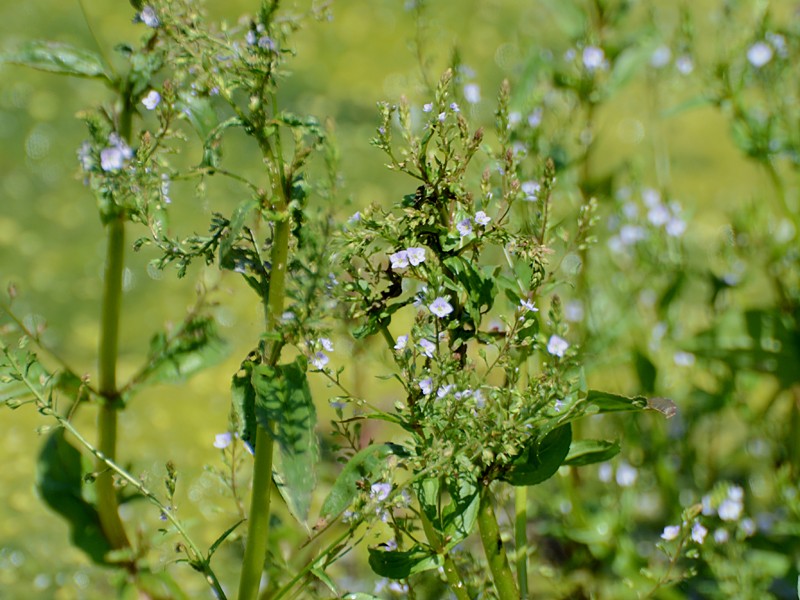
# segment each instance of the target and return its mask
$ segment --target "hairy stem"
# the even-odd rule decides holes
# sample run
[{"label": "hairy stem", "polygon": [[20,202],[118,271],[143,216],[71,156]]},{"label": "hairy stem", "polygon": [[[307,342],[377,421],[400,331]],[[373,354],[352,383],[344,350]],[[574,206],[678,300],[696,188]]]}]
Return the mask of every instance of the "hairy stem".
[{"label": "hairy stem", "polygon": [[515,599],[520,597],[504,546],[501,539],[499,528],[495,513],[492,505],[493,499],[487,485],[482,489],[478,518],[480,536],[489,565],[495,587],[500,599]]}]

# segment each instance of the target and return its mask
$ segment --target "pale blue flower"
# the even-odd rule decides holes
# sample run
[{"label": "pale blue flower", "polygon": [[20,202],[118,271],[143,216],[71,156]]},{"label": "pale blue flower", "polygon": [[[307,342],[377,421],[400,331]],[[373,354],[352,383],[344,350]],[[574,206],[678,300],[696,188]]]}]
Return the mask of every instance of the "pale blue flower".
[{"label": "pale blue flower", "polygon": [[670,48],[663,44],[654,50],[650,58],[650,63],[654,68],[659,69],[664,67],[670,62],[672,55]]},{"label": "pale blue flower", "polygon": [[329,338],[321,338],[317,341],[322,347],[325,350],[329,352],[333,352],[334,348],[333,344]]},{"label": "pale blue flower", "polygon": [[428,358],[432,358],[436,348],[435,344],[426,339],[419,340],[419,345],[422,350],[423,355]]},{"label": "pale blue flower", "polygon": [[376,483],[371,486],[370,491],[370,498],[378,502],[381,502],[387,499],[392,490],[392,484],[388,483]]},{"label": "pale blue flower", "polygon": [[433,103],[427,103],[423,105],[423,112],[428,113],[432,111],[433,109]]},{"label": "pale blue flower", "polygon": [[314,354],[312,358],[311,363],[313,367],[319,370],[323,370],[329,362],[329,358],[324,352],[319,351]]},{"label": "pale blue flower", "polygon": [[620,487],[631,487],[636,481],[638,477],[638,472],[636,468],[625,462],[621,462],[617,469],[615,478],[617,483]]},{"label": "pale blue flower", "polygon": [[111,133],[108,138],[109,146],[101,150],[100,156],[102,169],[107,172],[121,170],[124,166],[126,161],[132,158],[133,154],[131,149],[119,135],[115,133]]},{"label": "pale blue flower", "polygon": [[467,102],[471,104],[477,104],[480,100],[481,97],[480,92],[480,88],[476,83],[471,83],[465,85],[463,89],[464,97]]},{"label": "pale blue flower", "polygon": [[543,109],[539,107],[533,110],[530,114],[527,119],[529,126],[534,129],[538,128],[542,121],[543,113]]},{"label": "pale blue flower", "polygon": [[427,378],[419,381],[419,386],[423,394],[427,396],[431,394],[432,390],[433,383],[431,378]]},{"label": "pale blue flower", "polygon": [[747,54],[747,58],[751,65],[756,68],[760,68],[767,64],[773,57],[773,50],[771,46],[764,42],[758,42],[749,47]]},{"label": "pale blue flower", "polygon": [[683,55],[676,59],[675,64],[677,70],[683,75],[688,75],[692,73],[694,69],[694,63],[691,57],[687,55]]},{"label": "pale blue flower", "polygon": [[457,103],[456,102],[452,102],[450,105],[450,109],[457,113],[460,112],[460,109]]},{"label": "pale blue flower", "polygon": [[475,215],[475,221],[478,225],[485,226],[492,220],[484,211],[477,211]]},{"label": "pale blue flower", "polygon": [[541,190],[541,186],[538,182],[534,181],[526,181],[521,184],[521,189],[525,196],[525,200],[530,201],[534,201],[538,200],[538,195]]},{"label": "pale blue flower", "polygon": [[661,538],[666,541],[670,541],[676,539],[680,533],[681,527],[677,525],[671,525],[664,528]]},{"label": "pale blue flower", "polygon": [[409,247],[406,251],[407,260],[412,266],[416,266],[420,264],[425,261],[426,257],[426,253],[425,248],[419,247]]},{"label": "pale blue flower", "polygon": [[161,97],[158,91],[152,89],[142,100],[142,104],[149,110],[153,110],[157,107],[161,100]]},{"label": "pale blue flower", "polygon": [[408,335],[402,335],[398,337],[394,349],[398,351],[401,351],[405,349],[408,341],[409,337]]},{"label": "pale blue flower", "polygon": [[695,522],[692,528],[691,533],[691,537],[696,543],[701,544],[703,543],[708,532],[707,528],[705,528],[700,522]]},{"label": "pale blue flower", "polygon": [[215,440],[213,444],[214,448],[222,449],[226,448],[231,444],[232,440],[232,435],[229,431],[224,433],[216,434],[215,436]]},{"label": "pale blue flower", "polygon": [[458,224],[457,222],[456,228],[461,237],[465,237],[469,235],[473,232],[471,221],[469,217],[462,219]]},{"label": "pale blue flower", "polygon": [[392,269],[400,269],[408,267],[409,263],[407,250],[403,250],[395,253],[389,256],[391,263]]},{"label": "pale blue flower", "polygon": [[139,20],[149,27],[156,28],[161,24],[153,8],[149,6],[145,6],[139,15]]},{"label": "pale blue flower", "polygon": [[591,72],[598,70],[605,69],[607,65],[605,58],[604,52],[601,48],[594,46],[588,46],[583,50],[582,57],[582,61],[585,68]]},{"label": "pale blue flower", "polygon": [[439,122],[442,123],[446,120],[446,112],[442,112],[437,116]]},{"label": "pale blue flower", "polygon": [[429,306],[430,311],[439,318],[443,318],[453,312],[453,308],[452,306],[445,297],[437,297]]}]

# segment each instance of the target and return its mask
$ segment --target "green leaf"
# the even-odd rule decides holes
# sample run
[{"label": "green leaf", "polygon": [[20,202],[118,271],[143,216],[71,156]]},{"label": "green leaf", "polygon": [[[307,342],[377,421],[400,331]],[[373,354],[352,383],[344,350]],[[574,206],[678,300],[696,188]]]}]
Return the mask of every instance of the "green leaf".
[{"label": "green leaf", "polygon": [[82,550],[96,564],[106,564],[105,554],[112,549],[103,534],[99,517],[94,505],[87,500],[83,486],[85,473],[91,469],[84,467],[80,452],[65,439],[63,429],[58,429],[48,437],[38,458],[36,484],[39,494],[47,505],[69,523],[71,540],[74,545]]},{"label": "green leaf", "polygon": [[15,51],[0,54],[0,62],[29,67],[38,70],[54,73],[79,77],[111,80],[100,57],[90,51],[67,44],[45,41],[30,41]]},{"label": "green leaf", "polygon": [[444,549],[449,550],[469,536],[475,528],[480,504],[480,491],[477,479],[474,473],[460,472],[455,481],[448,479],[446,487],[450,497],[450,501],[442,510],[442,527],[447,543]]},{"label": "green leaf", "polygon": [[572,426],[568,423],[550,431],[540,439],[532,438],[525,449],[510,466],[510,467],[500,478],[515,486],[528,486],[535,485],[548,479],[555,474],[566,458],[570,448],[572,437]]},{"label": "green leaf", "polygon": [[152,599],[168,598],[172,600],[184,600],[188,598],[166,570],[156,573],[146,570],[138,572],[135,577],[134,587],[138,594],[130,596],[133,598],[154,598]]},{"label": "green leaf", "polygon": [[207,559],[210,560],[219,547],[229,535],[233,533],[246,519],[241,519],[234,524],[230,527],[222,534],[218,537],[210,547],[208,553]]},{"label": "green leaf", "polygon": [[207,315],[194,315],[182,324],[178,330],[168,335],[162,332],[157,333],[151,340],[147,366],[136,379],[139,384],[143,381],[169,383],[180,383],[190,376],[202,370],[219,363],[227,356],[228,347],[225,341],[218,335],[214,318]]},{"label": "green leaf", "polygon": [[394,444],[389,443],[371,445],[361,450],[349,459],[342,471],[337,478],[322,506],[319,519],[328,521],[339,516],[344,510],[348,508],[359,491],[359,482],[364,481],[371,482],[383,469],[387,458],[392,455],[407,456],[407,451],[401,446]]},{"label": "green leaf", "polygon": [[613,69],[608,82],[606,90],[608,95],[613,95],[630,82],[639,70],[649,62],[653,49],[651,45],[645,43],[645,45],[629,47],[621,52],[614,60]]},{"label": "green leaf", "polygon": [[258,208],[259,204],[257,200],[253,199],[247,199],[239,204],[233,213],[229,222],[227,229],[220,242],[219,252],[220,268],[231,270],[235,270],[237,266],[233,251],[235,245],[238,241],[246,223],[251,214]]},{"label": "green leaf", "polygon": [[304,525],[309,511],[312,493],[316,483],[316,467],[319,460],[319,451],[316,433],[316,413],[306,375],[307,364],[305,357],[299,356],[294,362],[274,367],[267,365],[256,365],[252,372],[252,385],[255,392],[255,414],[259,425],[272,433],[277,446],[273,463],[275,483],[292,513]]},{"label": "green leaf", "polygon": [[619,443],[600,440],[582,440],[572,443],[563,464],[573,466],[581,466],[608,461],[620,452],[620,448]]},{"label": "green leaf", "polygon": [[587,394],[586,400],[596,412],[603,413],[627,411],[637,411],[646,409],[648,405],[647,398],[640,396],[630,397],[594,390],[589,390]]},{"label": "green leaf", "polygon": [[647,393],[653,393],[655,389],[655,385],[657,374],[657,370],[651,359],[637,348],[634,352],[634,363],[639,383],[640,388]]},{"label": "green leaf", "polygon": [[491,309],[497,294],[493,277],[491,276],[485,278],[473,267],[471,263],[460,256],[444,258],[443,264],[450,270],[467,294],[468,300],[466,307],[475,328],[480,321],[481,315]]},{"label": "green leaf", "polygon": [[385,551],[375,548],[369,548],[369,563],[374,572],[380,576],[392,579],[403,579],[412,574],[438,568],[443,564],[442,558],[430,549],[417,544],[409,550],[403,551]]}]

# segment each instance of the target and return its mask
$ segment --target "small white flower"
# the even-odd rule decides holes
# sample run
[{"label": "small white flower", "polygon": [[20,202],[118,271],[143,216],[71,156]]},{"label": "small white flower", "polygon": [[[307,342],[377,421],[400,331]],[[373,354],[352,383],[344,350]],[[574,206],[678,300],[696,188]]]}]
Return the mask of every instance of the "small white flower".
[{"label": "small white flower", "polygon": [[527,119],[528,125],[534,129],[538,128],[542,121],[543,112],[543,108],[535,108],[530,114]]},{"label": "small white flower", "polygon": [[666,233],[672,237],[679,237],[685,232],[686,228],[686,222],[681,219],[677,217],[672,217],[667,223],[665,227]]},{"label": "small white flower", "polygon": [[319,338],[318,343],[322,346],[325,351],[332,352],[334,351],[334,347],[333,344],[329,338]]},{"label": "small white flower", "polygon": [[400,269],[405,268],[409,266],[408,254],[406,250],[402,250],[395,253],[389,256],[391,263],[391,269]]},{"label": "small white flower", "polygon": [[163,199],[166,204],[171,204],[171,199],[169,195],[170,191],[170,187],[171,183],[169,175],[164,172],[161,176],[161,183],[160,190]]},{"label": "small white flower", "polygon": [[740,523],[740,528],[742,532],[745,536],[749,537],[755,534],[756,530],[756,526],[754,521],[749,518],[743,518]]},{"label": "small white flower", "polygon": [[638,472],[636,468],[625,462],[621,462],[617,469],[615,478],[617,483],[620,487],[631,487],[636,481],[638,477]]},{"label": "small white flower", "polygon": [[152,89],[142,100],[142,104],[149,110],[153,110],[157,107],[161,100],[161,97],[158,91]]},{"label": "small white flower", "polygon": [[431,103],[427,103],[423,105],[423,112],[428,113],[432,111],[433,109],[433,104]]},{"label": "small white flower", "polygon": [[681,527],[677,525],[673,525],[669,526],[666,526],[663,531],[661,538],[667,541],[670,541],[676,539],[680,533]]},{"label": "small white flower", "polygon": [[644,203],[647,207],[652,208],[661,203],[661,197],[660,193],[656,190],[652,188],[646,188],[642,190],[642,199]]},{"label": "small white flower", "polygon": [[553,407],[556,413],[560,413],[563,408],[564,408],[566,404],[562,399],[561,401],[560,399],[555,402]]},{"label": "small white flower", "polygon": [[579,322],[583,320],[584,316],[584,310],[582,302],[578,300],[570,300],[564,304],[564,316],[567,321],[574,322]]},{"label": "small white flower", "polygon": [[701,544],[703,543],[708,532],[707,528],[698,522],[695,522],[692,528],[691,533],[691,537],[696,543]]},{"label": "small white flower", "polygon": [[101,164],[101,168],[106,172],[119,170],[123,168],[126,161],[133,157],[133,153],[130,147],[115,133],[110,133],[108,140],[110,145],[102,150],[100,154]]},{"label": "small white flower", "polygon": [[771,46],[764,42],[757,42],[750,47],[747,52],[747,59],[753,67],[760,68],[767,64],[773,57],[773,50]]},{"label": "small white flower", "polygon": [[425,261],[425,248],[419,247],[410,247],[406,249],[406,254],[408,262],[413,266],[416,266],[420,264]]},{"label": "small white flower", "polygon": [[457,103],[456,102],[452,102],[450,105],[450,109],[454,112],[456,113],[460,112],[460,109]]},{"label": "small white flower", "polygon": [[594,46],[588,46],[583,50],[582,57],[582,61],[584,66],[588,71],[592,72],[599,69],[606,69],[606,64],[604,52],[601,48]]},{"label": "small white flower", "polygon": [[444,123],[446,119],[446,112],[440,112],[437,118],[440,123]]},{"label": "small white flower", "polygon": [[223,449],[227,447],[231,444],[232,440],[232,435],[229,431],[224,433],[216,434],[215,436],[215,440],[213,444],[214,448]]},{"label": "small white flower", "polygon": [[423,355],[428,358],[432,358],[436,348],[435,344],[426,339],[421,339],[419,345],[422,350]]},{"label": "small white flower", "polygon": [[529,300],[525,299],[520,299],[520,308],[526,311],[534,312],[538,312],[539,310],[535,305],[535,303]]},{"label": "small white flower", "polygon": [[674,363],[678,366],[689,367],[695,364],[695,358],[694,354],[687,352],[682,351],[678,351],[674,353],[673,358]]},{"label": "small white flower", "polygon": [[598,479],[602,482],[606,483],[610,483],[612,479],[613,475],[613,468],[610,462],[604,462],[599,466],[598,471]]},{"label": "small white flower", "polygon": [[525,196],[525,200],[530,201],[534,201],[538,200],[538,195],[541,190],[541,186],[538,182],[534,181],[526,181],[521,184],[521,189]]},{"label": "small white flower", "polygon": [[626,224],[620,228],[619,235],[619,239],[624,246],[631,246],[644,239],[646,239],[647,235],[644,229],[638,225]]},{"label": "small white flower", "polygon": [[467,217],[457,223],[456,228],[461,237],[465,237],[469,235],[473,232],[471,221],[469,217]]},{"label": "small white flower", "polygon": [[741,500],[736,500],[729,497],[721,502],[717,510],[720,519],[724,521],[737,521],[743,512],[743,505]]},{"label": "small white flower", "polygon": [[465,85],[463,89],[464,97],[467,102],[471,104],[477,104],[480,100],[480,88],[476,83],[471,83]]},{"label": "small white flower", "polygon": [[408,335],[402,335],[398,337],[394,349],[398,351],[401,351],[405,349],[408,341],[409,337]]},{"label": "small white flower", "polygon": [[78,151],[78,158],[82,168],[85,171],[90,171],[94,164],[94,161],[91,154],[92,148],[90,142],[84,141],[81,145]]},{"label": "small white flower", "polygon": [[478,225],[485,226],[492,220],[484,211],[477,211],[475,215],[475,221]]},{"label": "small white flower", "polygon": [[450,392],[453,387],[453,385],[452,384],[448,384],[441,387],[437,390],[437,398],[441,399],[445,397]]},{"label": "small white flower", "polygon": [[449,303],[445,297],[437,297],[429,306],[430,311],[439,318],[443,318],[453,312],[453,306]]},{"label": "small white flower", "polygon": [[419,381],[419,386],[423,394],[427,396],[432,392],[432,387],[433,383],[431,378],[427,378]]},{"label": "small white flower", "polygon": [[568,342],[560,336],[553,334],[550,338],[547,345],[547,351],[552,355],[559,357],[563,357],[565,354],[569,346]]},{"label": "small white flower", "polygon": [[472,398],[475,400],[476,408],[481,409],[485,407],[485,398],[480,390],[473,391]]},{"label": "small white flower", "polygon": [[248,30],[245,36],[245,38],[246,44],[252,46],[256,44],[257,39],[256,32],[252,30]]},{"label": "small white flower", "polygon": [[152,28],[156,28],[161,24],[153,8],[149,6],[145,6],[139,15],[139,19],[147,26]]},{"label": "small white flower", "polygon": [[671,215],[667,207],[661,203],[652,207],[648,212],[647,219],[655,226],[662,226],[669,222]]},{"label": "small white flower", "polygon": [[329,357],[324,353],[318,350],[314,355],[311,361],[312,366],[319,370],[323,370],[329,361]]}]

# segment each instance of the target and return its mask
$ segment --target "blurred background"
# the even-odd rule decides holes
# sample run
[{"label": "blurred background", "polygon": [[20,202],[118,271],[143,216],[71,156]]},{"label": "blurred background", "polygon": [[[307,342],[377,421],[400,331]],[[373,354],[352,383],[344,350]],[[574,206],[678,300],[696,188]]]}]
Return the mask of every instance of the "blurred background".
[{"label": "blurred background", "polygon": [[[569,12],[558,1],[462,0],[458,4],[433,0],[421,6],[402,0],[373,0],[369,2],[333,2],[330,20],[309,21],[293,39],[297,55],[281,91],[283,107],[334,122],[344,186],[335,210],[342,220],[370,202],[387,206],[416,187],[413,181],[386,170],[382,153],[368,144],[378,123],[377,102],[406,96],[417,108],[431,99],[430,86],[457,56],[462,67],[460,85],[477,84],[481,99],[460,102],[469,121],[493,126],[497,92],[503,78],[512,81],[512,107],[526,117],[540,105],[575,116],[541,90],[547,62],[574,48]],[[722,271],[728,267],[722,250],[732,216],[740,208],[773,202],[762,192],[771,185],[767,171],[736,147],[726,115],[703,99],[719,56],[737,43],[724,36],[738,25],[756,36],[751,18],[764,3],[705,0],[686,4],[640,0],[609,43],[631,38],[649,49],[641,67],[607,103],[600,103],[593,117],[593,179],[613,178],[606,188],[595,181],[602,217],[596,232],[603,249],[618,235],[625,198],[652,187],[680,204],[686,227],[679,250],[664,242],[671,272]],[[100,84],[3,65],[0,69],[0,286],[15,284],[20,292],[14,308],[32,324],[47,320],[45,340],[79,372],[95,375],[104,240],[93,197],[81,181],[75,152],[87,135],[77,113],[108,96]],[[123,380],[140,365],[153,332],[181,319],[195,298],[194,280],[218,287],[218,324],[232,347],[227,361],[180,386],[151,388],[134,399],[121,424],[119,458],[159,490],[167,457],[179,467],[178,512],[206,545],[230,524],[230,499],[205,465],[221,465],[213,436],[227,429],[230,375],[254,343],[262,314],[241,282],[230,274],[193,268],[185,280],[147,268],[154,255],[147,248],[127,258],[120,368]],[[29,407],[0,413],[0,447],[4,454],[0,490],[0,598],[106,598],[115,582],[68,544],[68,527],[39,501],[34,490],[35,464],[44,420]],[[623,392],[668,395],[683,409],[693,403],[694,377],[703,378],[692,353],[661,369],[693,334],[714,322],[714,308],[706,302],[706,287],[684,288],[668,319],[656,316],[627,324],[612,348],[588,347],[591,386]],[[8,50],[29,39],[57,40],[112,54],[116,43],[138,41],[144,33],[127,4],[102,0],[66,2],[31,0],[0,5],[0,49]],[[763,453],[764,431],[754,434],[740,414],[753,408],[746,403],[720,406],[711,420],[667,424],[645,415],[643,429],[610,419],[596,428],[622,440],[624,464],[641,465],[649,455],[645,444],[687,444],[704,469],[707,490],[722,474],[746,482],[758,461],[731,470],[712,459],[737,451]],[[230,212],[242,198],[241,188],[211,181],[205,199],[196,199],[193,184],[174,183],[172,221],[181,235],[206,229],[211,209]],[[661,282],[658,256],[643,271],[637,257],[616,259],[593,263],[597,276],[622,295],[646,290],[649,276]],[[664,481],[644,471],[635,493],[622,488],[607,494],[609,506],[622,502],[633,515],[637,504]],[[388,357],[342,336],[336,340],[340,360],[357,350],[364,359],[363,371],[386,372]],[[643,528],[653,537],[638,541],[654,546],[662,527],[674,521],[682,507],[657,503]],[[209,15],[233,23],[258,7],[252,1],[207,2]],[[553,149],[561,134],[568,153],[581,128],[550,118],[546,107],[543,121]],[[619,313],[638,310],[633,296],[629,305],[598,309],[583,333],[614,326]],[[566,168],[556,200],[572,211],[581,201],[573,185],[577,176]],[[673,496],[687,504],[698,501],[704,485],[692,487],[673,474]],[[315,387],[323,436],[333,415],[325,400],[332,392],[321,383]],[[772,380],[752,378],[747,396],[756,404],[774,392]],[[259,168],[246,146],[231,146],[225,160]],[[773,3],[772,18],[779,28],[792,17],[793,2]],[[397,391],[375,380],[374,393],[389,407]],[[665,321],[664,352],[652,346],[653,326]],[[201,596],[205,593],[185,567],[179,579]],[[643,389],[642,369],[660,369],[658,381]],[[749,288],[733,302],[765,299],[758,288]],[[663,46],[671,50],[665,65],[655,64],[652,53]],[[545,597],[584,597],[554,585]],[[598,550],[594,559],[622,569],[607,554]],[[305,11],[308,4],[285,2],[285,11]],[[693,65],[676,64],[682,44]],[[661,300],[672,279],[652,286]],[[146,529],[157,530],[157,515],[149,511]],[[540,511],[563,514],[563,502]],[[683,467],[669,460],[662,468],[680,471]],[[131,242],[142,233],[129,230]]]}]

